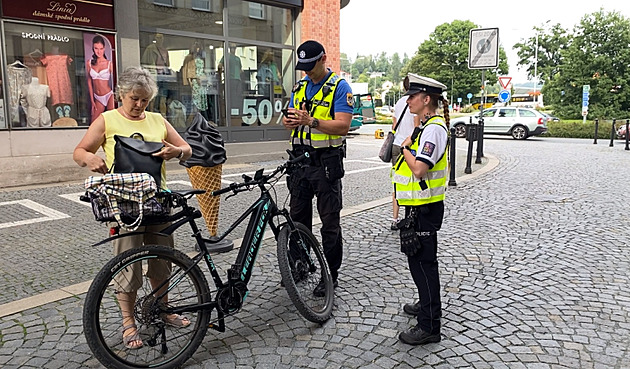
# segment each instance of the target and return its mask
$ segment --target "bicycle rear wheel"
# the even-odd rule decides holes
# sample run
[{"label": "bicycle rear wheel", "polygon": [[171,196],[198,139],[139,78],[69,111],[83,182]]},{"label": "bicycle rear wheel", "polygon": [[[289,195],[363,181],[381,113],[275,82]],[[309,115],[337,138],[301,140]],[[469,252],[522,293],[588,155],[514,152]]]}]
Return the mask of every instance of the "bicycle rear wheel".
[{"label": "bicycle rear wheel", "polygon": [[[334,300],[334,292],[333,281],[324,254],[322,246],[307,227],[300,223],[295,223],[296,230],[292,233],[288,224],[281,228],[277,241],[277,252],[279,267],[283,283],[291,300],[303,317],[312,322],[323,323],[331,317]],[[313,295],[313,291],[320,281],[324,281],[325,287],[324,297],[317,297]]]},{"label": "bicycle rear wheel", "polygon": [[[86,297],[83,314],[84,333],[88,344],[97,359],[107,368],[177,368],[192,356],[201,343],[207,331],[210,318],[210,311],[184,307],[210,302],[211,298],[207,281],[200,269],[189,257],[174,248],[162,246],[145,246],[126,251],[116,256],[102,268],[92,283]],[[122,340],[122,323],[121,302],[129,301],[129,295],[120,291],[123,284],[139,286],[133,309],[133,313],[140,337],[143,343],[142,347],[135,349],[126,348]],[[190,324],[183,328],[165,324],[165,314],[179,308],[180,314],[189,319]],[[170,273],[162,287],[158,286],[165,277],[155,277],[151,279],[146,275],[161,267]],[[153,291],[162,291],[169,289],[166,298],[156,298]],[[134,268],[138,268],[135,274],[130,271]]]}]

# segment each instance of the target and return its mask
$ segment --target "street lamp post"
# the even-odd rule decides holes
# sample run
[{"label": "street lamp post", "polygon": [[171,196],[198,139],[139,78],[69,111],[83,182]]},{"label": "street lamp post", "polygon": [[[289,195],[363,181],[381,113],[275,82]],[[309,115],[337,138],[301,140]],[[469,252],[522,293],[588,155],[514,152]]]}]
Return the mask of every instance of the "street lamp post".
[{"label": "street lamp post", "polygon": [[534,66],[534,106],[536,107],[538,106],[537,89],[537,79],[538,81],[537,72],[538,52],[538,43],[539,33],[537,30],[536,37],[535,55]]},{"label": "street lamp post", "polygon": [[452,71],[451,76],[451,95],[449,99],[452,107],[454,104],[454,66],[448,63],[443,62],[441,65],[451,67]]}]

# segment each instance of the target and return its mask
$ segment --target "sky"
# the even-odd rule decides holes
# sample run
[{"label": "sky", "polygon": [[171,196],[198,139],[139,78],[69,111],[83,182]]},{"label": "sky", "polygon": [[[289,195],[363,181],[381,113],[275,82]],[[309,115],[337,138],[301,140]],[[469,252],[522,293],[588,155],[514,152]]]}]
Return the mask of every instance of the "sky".
[{"label": "sky", "polygon": [[511,47],[523,39],[535,36],[533,26],[540,26],[549,20],[550,25],[560,23],[565,29],[572,30],[575,25],[580,23],[583,16],[598,11],[601,7],[607,12],[618,11],[624,16],[630,18],[630,0],[595,0],[588,2],[562,1],[522,1],[516,2],[505,0],[480,2],[459,0],[441,1],[404,0],[350,0],[349,4],[340,11],[340,51],[347,54],[351,60],[355,60],[357,55],[375,55],[385,51],[389,57],[397,51],[402,58],[405,52],[409,57],[413,56],[422,42],[427,39],[436,26],[456,20],[469,20],[483,28],[499,28],[499,43],[505,49],[510,70],[507,76],[512,77],[512,83],[528,83],[526,70],[517,68],[517,54]]}]

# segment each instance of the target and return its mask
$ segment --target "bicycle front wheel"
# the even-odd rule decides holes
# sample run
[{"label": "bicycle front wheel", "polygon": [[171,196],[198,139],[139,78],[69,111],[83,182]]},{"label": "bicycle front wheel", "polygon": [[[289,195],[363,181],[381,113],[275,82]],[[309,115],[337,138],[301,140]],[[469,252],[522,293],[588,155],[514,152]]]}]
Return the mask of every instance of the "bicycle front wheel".
[{"label": "bicycle front wheel", "polygon": [[[279,268],[283,283],[291,300],[303,317],[312,322],[322,323],[328,320],[332,313],[334,298],[334,291],[333,282],[322,247],[309,229],[301,223],[295,223],[296,230],[292,232],[287,224],[281,228],[277,241],[277,252]],[[313,291],[322,280],[325,287],[323,297],[317,297],[313,295]]]},{"label": "bicycle front wheel", "polygon": [[[116,256],[102,268],[92,283],[87,293],[83,314],[84,333],[88,344],[95,356],[106,368],[177,368],[193,355],[205,336],[210,318],[210,311],[201,309],[197,306],[211,300],[207,281],[200,269],[189,257],[174,248],[163,246],[145,246],[129,250]],[[137,340],[131,349],[124,345],[122,336],[123,310],[125,317],[133,315],[142,343],[141,348]],[[175,312],[188,319],[189,323],[177,316]]]}]

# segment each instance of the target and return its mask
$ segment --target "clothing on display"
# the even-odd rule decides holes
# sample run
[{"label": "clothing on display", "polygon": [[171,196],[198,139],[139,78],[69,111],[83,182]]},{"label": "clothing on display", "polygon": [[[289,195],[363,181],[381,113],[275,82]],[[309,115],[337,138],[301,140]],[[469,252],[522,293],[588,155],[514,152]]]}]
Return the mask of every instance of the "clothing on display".
[{"label": "clothing on display", "polygon": [[157,74],[170,74],[170,66],[168,50],[162,46],[163,44],[164,36],[161,34],[156,34],[154,37],[154,43],[151,43],[145,50],[142,56],[141,60],[141,64],[145,67],[154,67]]},{"label": "clothing on display", "polygon": [[72,58],[65,54],[48,54],[47,52],[41,60],[42,64],[46,67],[46,73],[51,93],[51,105],[65,104],[69,105],[73,103],[72,85],[69,77],[68,67],[73,60]]},{"label": "clothing on display", "polygon": [[27,127],[31,128],[44,127],[51,127],[51,116],[49,111],[46,106],[47,98],[50,97],[50,88],[46,85],[41,85],[38,78],[33,77],[31,83],[23,86],[22,88],[21,103],[25,108],[27,117]]},{"label": "clothing on display", "polygon": [[46,68],[42,64],[40,60],[43,54],[39,49],[35,49],[35,50],[25,55],[24,56],[24,62],[31,70],[33,76],[38,78],[40,83],[44,85],[48,85],[46,73]]},{"label": "clothing on display", "polygon": [[[13,123],[20,123],[20,99],[22,86],[30,83],[32,79],[32,72],[27,66],[20,61],[17,60],[7,66],[9,104],[10,112],[10,118]],[[25,125],[20,124],[20,126],[24,126]]]},{"label": "clothing on display", "polygon": [[100,102],[103,106],[107,106],[109,100],[112,95],[114,94],[113,91],[110,91],[104,95],[96,95],[98,94],[94,93],[94,99]]},{"label": "clothing on display", "polygon": [[174,100],[169,103],[168,109],[168,121],[176,128],[186,129],[186,109],[183,103],[178,100]]},{"label": "clothing on display", "polygon": [[[204,111],[208,109],[207,99],[206,95],[207,95],[205,87],[202,86],[199,78],[195,78],[191,80],[193,100],[195,106],[200,111]],[[200,58],[195,58],[196,74],[198,76],[202,76],[204,72],[204,61]]]}]

